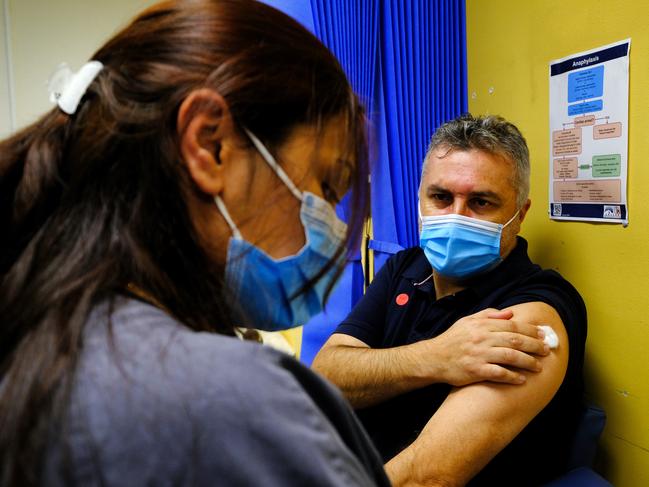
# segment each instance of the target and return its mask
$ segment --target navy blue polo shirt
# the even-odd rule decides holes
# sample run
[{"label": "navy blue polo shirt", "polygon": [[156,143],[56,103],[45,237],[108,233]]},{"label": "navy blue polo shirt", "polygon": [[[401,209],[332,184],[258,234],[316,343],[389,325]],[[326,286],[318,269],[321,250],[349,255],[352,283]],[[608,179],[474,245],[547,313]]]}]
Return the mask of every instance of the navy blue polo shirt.
[{"label": "navy blue polo shirt", "polygon": [[[582,373],[586,332],[586,310],[582,299],[573,286],[553,270],[544,270],[529,260],[526,240],[518,236],[517,245],[507,258],[493,270],[468,282],[466,289],[437,300],[433,279],[425,279],[431,275],[432,269],[420,247],[407,249],[390,258],[377,275],[364,296],[335,331],[355,337],[373,348],[390,348],[410,344],[440,335],[459,319],[490,307],[500,309],[522,303],[540,301],[552,306],[559,314],[567,331],[570,352],[566,375],[558,392],[548,406],[468,485],[536,485],[554,477],[564,469],[582,403],[583,387]],[[356,411],[386,462],[412,443],[451,390],[448,384],[434,384],[396,397],[374,406]]]}]

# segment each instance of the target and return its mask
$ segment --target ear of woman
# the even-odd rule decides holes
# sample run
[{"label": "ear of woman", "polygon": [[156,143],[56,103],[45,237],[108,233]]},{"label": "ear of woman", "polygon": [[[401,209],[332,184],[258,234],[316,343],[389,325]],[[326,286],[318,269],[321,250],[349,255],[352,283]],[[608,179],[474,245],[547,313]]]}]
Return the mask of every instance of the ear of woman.
[{"label": "ear of woman", "polygon": [[177,123],[180,140],[180,149],[183,161],[191,178],[200,190],[212,196],[222,193],[225,184],[224,180],[227,170],[223,163],[223,155],[224,147],[232,143],[236,133],[227,103],[220,94],[213,90],[204,88],[191,92],[182,103],[178,111]]}]

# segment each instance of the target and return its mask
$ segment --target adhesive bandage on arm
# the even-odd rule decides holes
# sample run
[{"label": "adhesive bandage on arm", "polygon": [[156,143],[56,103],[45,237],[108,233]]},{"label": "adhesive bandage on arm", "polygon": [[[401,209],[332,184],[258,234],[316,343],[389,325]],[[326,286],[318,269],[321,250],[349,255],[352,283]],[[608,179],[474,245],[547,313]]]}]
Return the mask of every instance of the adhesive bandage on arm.
[{"label": "adhesive bandage on arm", "polygon": [[544,339],[544,343],[551,349],[556,349],[559,344],[559,340],[558,336],[554,330],[550,326],[546,325],[541,325],[537,327],[544,331],[545,335]]}]

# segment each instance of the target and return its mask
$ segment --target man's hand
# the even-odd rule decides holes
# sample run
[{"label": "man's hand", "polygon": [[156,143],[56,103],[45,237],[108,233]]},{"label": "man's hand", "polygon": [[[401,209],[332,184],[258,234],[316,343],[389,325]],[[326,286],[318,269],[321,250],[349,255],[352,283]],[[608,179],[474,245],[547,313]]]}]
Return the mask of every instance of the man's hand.
[{"label": "man's hand", "polygon": [[[465,485],[533,419],[550,401],[560,386],[566,373],[569,354],[569,343],[565,326],[555,309],[542,302],[531,302],[512,306],[513,322],[526,335],[535,334],[529,326],[545,324],[549,325],[559,337],[559,346],[538,360],[543,363],[543,373],[520,372],[528,377],[526,383],[522,386],[484,381],[453,389],[425,426],[415,441],[386,464],[386,470],[393,486],[456,486]],[[495,320],[502,325],[511,320],[489,309],[468,318],[478,318],[469,328],[493,330],[493,316],[500,316]],[[478,344],[492,341],[491,337],[477,340]],[[489,331],[493,335],[509,332]]]},{"label": "man's hand", "polygon": [[535,372],[541,371],[541,363],[535,356],[546,356],[550,350],[543,342],[543,331],[533,324],[511,321],[513,314],[511,310],[498,310],[489,308],[463,318],[454,323],[446,332],[434,338],[419,343],[423,346],[428,347],[431,357],[435,357],[434,363],[437,370],[431,372],[437,379],[455,386],[461,386],[482,381],[488,381],[522,385],[526,380],[525,375],[512,369],[519,369]]},{"label": "man's hand", "polygon": [[337,385],[355,408],[367,407],[403,393],[435,383],[447,383],[457,387],[483,381],[520,384],[526,381],[523,371],[539,372],[541,367],[538,357],[547,355],[549,351],[542,340],[543,334],[537,327],[522,320],[512,321],[512,311],[506,310],[486,309],[478,313],[460,319],[444,333],[434,338],[407,345],[385,349],[373,349],[358,339],[342,334],[333,334],[315,358],[312,367]]}]

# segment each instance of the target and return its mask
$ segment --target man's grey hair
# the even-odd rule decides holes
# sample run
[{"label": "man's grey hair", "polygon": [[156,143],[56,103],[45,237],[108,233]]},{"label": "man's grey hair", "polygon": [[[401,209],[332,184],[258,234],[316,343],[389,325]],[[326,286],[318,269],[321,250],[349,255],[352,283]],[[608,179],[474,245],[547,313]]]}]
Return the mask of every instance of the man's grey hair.
[{"label": "man's grey hair", "polygon": [[426,167],[430,162],[433,151],[439,148],[445,148],[451,151],[458,150],[465,151],[476,149],[490,153],[504,156],[513,161],[515,170],[512,183],[517,192],[517,205],[520,209],[528,199],[530,186],[530,170],[529,151],[525,140],[521,133],[516,126],[499,116],[494,115],[474,117],[470,114],[465,114],[440,126],[436,131],[431,139],[422,170],[422,174],[426,171]]}]

